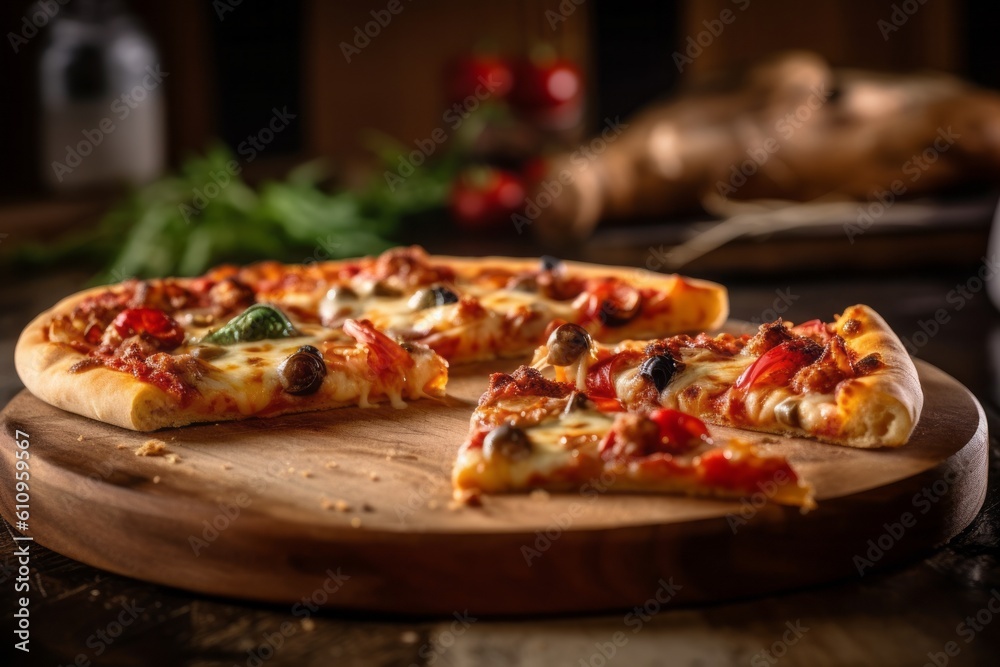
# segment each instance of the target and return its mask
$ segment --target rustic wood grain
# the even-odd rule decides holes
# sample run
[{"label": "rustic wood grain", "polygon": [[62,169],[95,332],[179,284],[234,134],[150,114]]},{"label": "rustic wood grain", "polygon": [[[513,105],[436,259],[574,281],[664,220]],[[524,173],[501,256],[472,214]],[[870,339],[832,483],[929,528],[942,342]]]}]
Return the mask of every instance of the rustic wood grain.
[{"label": "rustic wood grain", "polygon": [[[151,437],[61,412],[22,392],[3,412],[1,473],[13,478],[13,434],[16,428],[31,434],[32,534],[39,543],[90,565],[145,580],[206,593],[290,603],[319,589],[338,571],[349,577],[323,605],[379,611],[438,614],[468,608],[479,614],[547,613],[624,608],[644,602],[663,577],[683,584],[685,601],[734,598],[857,575],[856,557],[907,511],[917,520],[876,563],[881,567],[946,541],[967,526],[983,504],[987,462],[985,418],[976,400],[956,381],[928,364],[918,363],[927,405],[911,444],[889,451],[852,450],[793,438],[760,446],[786,455],[816,487],[821,508],[803,517],[797,510],[767,505],[734,531],[726,516],[740,513],[740,503],[640,495],[560,495],[542,499],[520,496],[491,497],[481,508],[450,509],[448,474],[454,453],[465,432],[473,403],[485,386],[487,365],[454,368],[447,401],[413,402],[408,409],[354,409],[161,431],[151,436],[165,442],[168,456],[140,457],[133,453]],[[0,489],[0,511],[12,519],[12,488]],[[913,498],[927,489],[936,497],[925,515]],[[528,565],[523,546],[538,550]],[[204,529],[214,520],[222,530]]]}]

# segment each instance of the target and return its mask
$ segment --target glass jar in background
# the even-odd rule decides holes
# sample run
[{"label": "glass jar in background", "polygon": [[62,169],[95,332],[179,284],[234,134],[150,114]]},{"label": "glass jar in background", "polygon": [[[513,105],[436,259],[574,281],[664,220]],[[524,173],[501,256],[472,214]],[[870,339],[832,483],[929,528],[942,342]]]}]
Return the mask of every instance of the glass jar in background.
[{"label": "glass jar in background", "polygon": [[165,100],[162,86],[169,73],[163,69],[152,41],[118,0],[77,0],[62,7],[50,24],[49,40],[41,58],[42,155],[43,181],[57,191],[146,183],[158,177],[165,167]]}]

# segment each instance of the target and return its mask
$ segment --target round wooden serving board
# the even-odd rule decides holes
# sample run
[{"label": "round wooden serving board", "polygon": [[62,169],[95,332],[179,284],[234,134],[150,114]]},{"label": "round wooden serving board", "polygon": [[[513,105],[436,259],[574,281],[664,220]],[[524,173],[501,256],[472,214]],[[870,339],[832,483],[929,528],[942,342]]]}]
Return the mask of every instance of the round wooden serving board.
[{"label": "round wooden serving board", "polygon": [[[48,548],[97,567],[145,580],[211,594],[293,604],[304,599],[326,606],[410,614],[529,614],[621,609],[642,605],[674,584],[677,604],[757,594],[855,576],[945,542],[969,524],[984,502],[987,468],[987,433],[982,409],[966,388],[936,368],[917,362],[926,398],[923,415],[910,444],[895,450],[856,450],[797,439],[750,436],[768,451],[783,453],[816,488],[819,508],[808,514],[780,506],[659,496],[599,494],[591,487],[579,494],[487,497],[482,507],[450,507],[449,469],[489,372],[517,365],[453,366],[447,402],[416,401],[407,408],[346,409],[265,420],[201,425],[141,435],[54,409],[24,391],[2,412],[0,510],[14,523],[15,431],[30,435],[30,535]],[[152,437],[164,441],[170,456],[140,457],[134,452]]]}]

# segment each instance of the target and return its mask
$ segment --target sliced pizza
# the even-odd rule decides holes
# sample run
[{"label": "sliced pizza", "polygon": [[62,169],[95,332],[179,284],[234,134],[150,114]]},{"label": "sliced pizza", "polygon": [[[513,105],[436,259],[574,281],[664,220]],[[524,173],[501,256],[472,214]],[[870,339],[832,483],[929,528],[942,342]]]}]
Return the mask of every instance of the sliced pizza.
[{"label": "sliced pizza", "polygon": [[739,498],[759,493],[775,502],[809,509],[814,506],[811,487],[800,479],[787,460],[778,456],[763,456],[748,442],[712,434],[701,420],[673,409],[657,408],[647,414],[605,411],[572,384],[546,379],[538,370],[524,365],[512,374],[494,373],[471,419],[470,433],[459,451],[452,475],[455,497],[466,502],[484,493],[516,492],[537,489],[558,492],[596,490],[676,494],[704,497]]},{"label": "sliced pizza", "polygon": [[762,325],[756,335],[678,335],[651,341],[627,341],[613,347],[598,343],[582,328],[569,323],[555,328],[535,356],[535,367],[555,366],[557,379],[568,380],[595,400],[618,404],[631,411],[647,411],[657,407],[679,409],[712,423],[771,433],[811,437],[828,442],[862,448],[901,446],[907,442],[919,418],[923,397],[916,369],[897,336],[877,313],[865,305],[854,305],[828,323],[815,320],[796,326],[780,321]]},{"label": "sliced pizza", "polygon": [[416,343],[398,343],[363,320],[348,320],[337,331],[289,317],[276,305],[256,302],[253,293],[235,281],[194,280],[134,281],[73,296],[38,317],[23,331],[14,354],[18,373],[32,394],[58,407],[121,427],[144,431],[199,422],[232,420],[382,402],[403,406],[403,399],[445,395],[448,363],[427,347]]},{"label": "sliced pizza", "polygon": [[22,332],[14,356],[20,378],[36,396],[56,406],[116,425],[139,430],[388,401],[398,406],[407,398],[444,395],[448,360],[465,361],[531,354],[553,321],[573,321],[606,341],[716,326],[725,319],[728,306],[725,290],[718,285],[679,277],[560,262],[488,258],[474,260],[428,256],[421,248],[392,249],[378,257],[295,266],[266,261],[246,268],[224,267],[198,278],[128,281],[71,296],[37,318]]},{"label": "sliced pizza", "polygon": [[268,261],[243,268],[224,267],[207,274],[211,280],[233,279],[249,287],[261,301],[274,302],[301,319],[337,329],[347,318],[367,318],[379,329],[399,339],[426,344],[449,361],[460,362],[532,355],[552,321],[577,323],[603,342],[719,328],[728,315],[727,290],[715,283],[660,273],[562,261],[547,257],[540,260],[496,257],[470,258],[430,256],[419,246],[391,249],[377,257],[291,266]]}]

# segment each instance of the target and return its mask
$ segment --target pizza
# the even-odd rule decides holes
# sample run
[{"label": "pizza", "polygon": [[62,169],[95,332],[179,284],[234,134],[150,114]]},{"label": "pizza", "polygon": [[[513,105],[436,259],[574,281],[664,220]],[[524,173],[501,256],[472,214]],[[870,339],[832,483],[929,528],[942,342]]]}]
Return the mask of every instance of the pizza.
[{"label": "pizza", "polygon": [[611,491],[666,493],[703,497],[738,498],[762,492],[774,502],[808,509],[814,506],[811,486],[800,479],[784,457],[763,455],[747,441],[712,434],[700,419],[675,409],[659,407],[643,412],[630,412],[592,400],[572,383],[546,379],[537,368],[521,366],[512,374],[494,373],[472,417],[469,434],[459,450],[452,474],[455,497],[468,502],[483,493],[517,492],[538,489],[557,492],[573,491],[584,494]]},{"label": "pizza", "polygon": [[716,283],[642,270],[630,270],[562,261],[548,256],[540,259],[431,257],[420,247],[391,249],[379,256],[350,261],[287,265],[267,261],[244,268],[224,267],[208,274],[209,281],[232,280],[251,287],[257,300],[279,304],[290,316],[336,329],[348,318],[365,318],[381,331],[405,341],[427,345],[449,361],[459,362],[528,356],[541,344],[551,321],[578,323],[602,342],[718,328],[728,317],[727,290]]},{"label": "pizza", "polygon": [[755,334],[683,334],[646,341],[626,341],[614,346],[597,342],[586,330],[569,322],[554,328],[544,345],[537,350],[533,364],[538,368],[555,367],[557,379],[568,381],[600,404],[639,413],[662,407],[682,411],[711,423],[774,434],[811,437],[829,443],[865,448],[898,446],[907,442],[919,418],[923,397],[916,370],[899,339],[877,313],[862,304],[848,308],[831,322],[815,320],[794,326],[780,320],[762,325]]},{"label": "pizza", "polygon": [[[158,281],[90,291],[59,304],[45,321],[24,331],[16,349],[16,365],[23,382],[36,396],[57,407],[124,428],[147,431],[199,422],[232,420],[250,416],[269,417],[292,412],[384,402],[403,407],[405,398],[445,395],[448,363],[426,346],[396,342],[364,320],[350,320],[334,335],[317,325],[290,321],[277,306],[255,302],[244,308],[216,300],[213,289],[187,281]],[[202,319],[208,311],[217,313],[226,324],[213,330]]]},{"label": "pizza", "polygon": [[23,331],[14,353],[18,374],[31,392],[54,406],[125,428],[143,430],[381,403],[403,408],[409,400],[445,397],[450,365],[512,357],[532,361],[511,374],[494,373],[471,418],[469,434],[459,449],[451,477],[456,498],[470,500],[484,493],[580,490],[595,480],[610,490],[735,498],[763,491],[773,501],[806,509],[814,506],[812,490],[784,458],[707,424],[859,447],[900,446],[910,438],[923,404],[916,370],[897,337],[874,311],[863,305],[852,306],[830,322],[770,322],[751,333],[717,333],[729,313],[723,286],[690,278],[554,260],[428,256],[420,247],[395,248],[375,257],[297,265],[264,262],[244,267],[222,266],[201,277],[127,281],[74,294],[40,315]]},{"label": "pizza", "polygon": [[52,405],[121,427],[144,431],[183,425],[378,403],[404,407],[405,400],[445,396],[449,364],[531,354],[553,324],[574,323],[603,342],[713,328],[725,321],[729,307],[724,287],[683,277],[557,261],[501,258],[465,259],[429,256],[419,247],[393,249],[377,257],[299,265],[265,262],[246,267],[222,266],[201,277],[127,281],[73,295],[36,318],[21,334],[14,354],[17,371],[28,390]]}]

